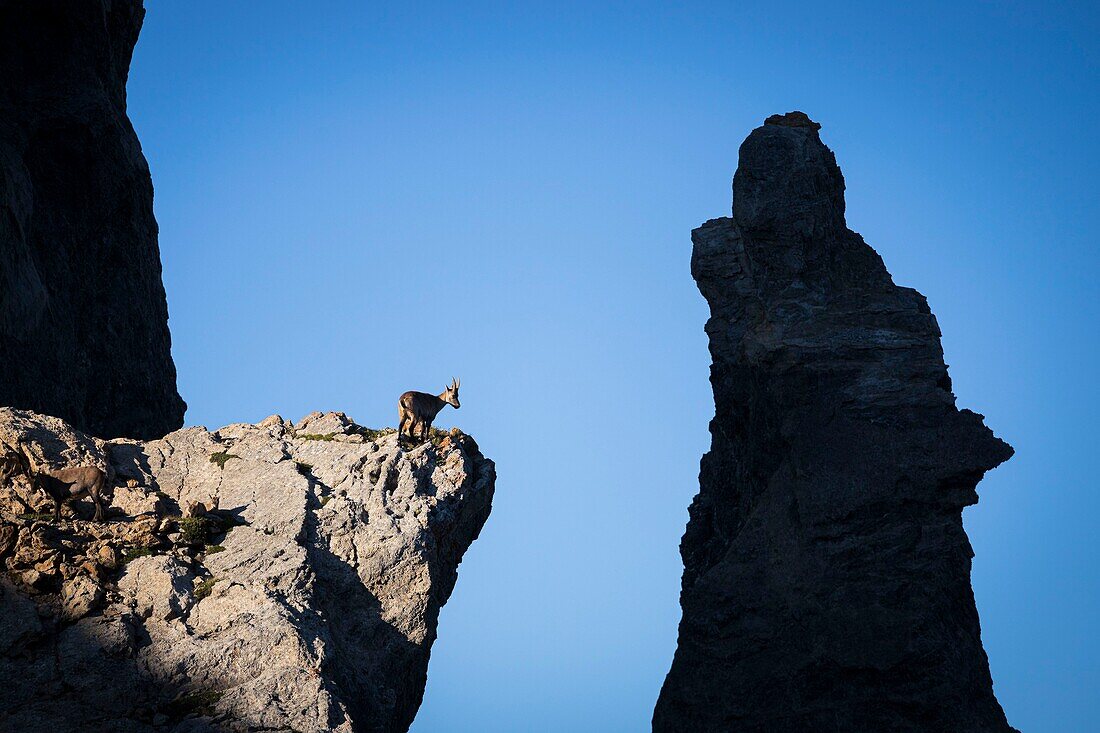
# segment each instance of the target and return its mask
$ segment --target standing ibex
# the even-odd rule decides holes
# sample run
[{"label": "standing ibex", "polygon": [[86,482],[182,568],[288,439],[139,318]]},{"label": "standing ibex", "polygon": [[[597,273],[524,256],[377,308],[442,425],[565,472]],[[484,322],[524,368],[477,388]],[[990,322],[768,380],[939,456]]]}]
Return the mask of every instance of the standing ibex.
[{"label": "standing ibex", "polygon": [[429,437],[432,422],[445,405],[450,404],[457,410],[460,406],[458,395],[461,381],[453,378],[451,384],[438,396],[416,391],[409,391],[402,394],[399,399],[399,417],[398,440],[407,435],[412,440],[416,440],[418,431],[420,441],[426,441]]},{"label": "standing ibex", "polygon": [[62,504],[88,495],[95,507],[94,521],[102,521],[104,513],[102,501],[106,482],[106,474],[99,467],[87,466],[52,469],[37,466],[29,451],[21,444],[16,442],[17,450],[10,450],[0,463],[4,477],[8,478],[18,472],[22,472],[31,484],[44,492],[55,502],[55,520],[60,521]]}]

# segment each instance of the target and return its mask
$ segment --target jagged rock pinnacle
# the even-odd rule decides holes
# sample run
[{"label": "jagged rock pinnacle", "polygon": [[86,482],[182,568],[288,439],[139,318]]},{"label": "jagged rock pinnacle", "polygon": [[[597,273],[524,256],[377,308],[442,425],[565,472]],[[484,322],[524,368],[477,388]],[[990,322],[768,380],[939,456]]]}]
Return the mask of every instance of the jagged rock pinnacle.
[{"label": "jagged rock pinnacle", "polygon": [[716,414],[711,424],[712,446],[701,462],[700,487],[681,546],[684,567],[678,648],[654,713],[657,733],[754,731],[1011,731],[993,691],[969,578],[971,549],[962,526],[961,509],[977,502],[976,486],[983,475],[1013,454],[973,412],[957,409],[943,357],[936,320],[919,292],[895,285],[878,255],[844,224],[844,178],[808,115],[797,112],[771,117],[744,140],[734,181],[733,217],[710,220],[693,232],[692,274],[710,307],[709,333]]},{"label": "jagged rock pinnacle", "polygon": [[810,119],[808,115],[800,111],[793,111],[781,115],[777,114],[769,116],[765,121],[764,125],[772,125],[794,127],[805,127],[814,129],[815,131],[821,129],[821,125]]}]

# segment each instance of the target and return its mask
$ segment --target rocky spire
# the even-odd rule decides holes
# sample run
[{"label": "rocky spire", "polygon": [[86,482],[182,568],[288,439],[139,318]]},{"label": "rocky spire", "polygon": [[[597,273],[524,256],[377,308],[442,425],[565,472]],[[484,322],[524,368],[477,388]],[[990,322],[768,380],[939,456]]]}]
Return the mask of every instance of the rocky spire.
[{"label": "rocky spire", "polygon": [[799,111],[770,117],[744,141],[734,182],[733,217],[710,220],[693,232],[692,274],[711,309],[709,333],[716,415],[711,423],[712,446],[701,462],[700,485],[681,546],[684,564],[678,649],[655,710],[654,731],[778,731],[782,730],[1011,731],[993,690],[969,577],[973,553],[962,526],[961,509],[977,502],[976,486],[983,474],[1009,458],[1013,451],[983,424],[981,415],[955,407],[936,320],[920,292],[895,285],[878,255],[844,224],[844,179],[815,122]]}]

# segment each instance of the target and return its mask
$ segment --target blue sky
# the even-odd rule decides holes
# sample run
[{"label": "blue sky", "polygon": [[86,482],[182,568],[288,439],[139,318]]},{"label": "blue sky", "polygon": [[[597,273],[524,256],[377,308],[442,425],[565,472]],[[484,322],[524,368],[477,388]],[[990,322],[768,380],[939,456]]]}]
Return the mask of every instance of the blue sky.
[{"label": "blue sky", "polygon": [[406,389],[441,389],[453,373],[463,379],[462,409],[439,417],[475,435],[500,472],[493,515],[461,567],[457,588],[442,616],[416,732],[644,731],[675,645],[680,568],[678,549],[712,415],[703,301],[688,273],[691,228],[727,213],[738,145],[768,114],[801,108],[818,121],[846,176],[849,224],[880,252],[897,282],[923,291],[937,315],[959,405],[979,411],[1018,454],[980,484],[981,503],[964,514],[975,552],[973,581],[996,690],[1012,724],[1025,731],[1088,731],[1100,715],[1100,668],[1096,474],[1100,311],[1097,201],[1100,17],[1095,3],[994,3],[556,3],[149,2],[128,85],[130,112],[152,170],[177,369],[190,423],[210,425],[336,408],[371,426],[394,425],[397,395]]}]

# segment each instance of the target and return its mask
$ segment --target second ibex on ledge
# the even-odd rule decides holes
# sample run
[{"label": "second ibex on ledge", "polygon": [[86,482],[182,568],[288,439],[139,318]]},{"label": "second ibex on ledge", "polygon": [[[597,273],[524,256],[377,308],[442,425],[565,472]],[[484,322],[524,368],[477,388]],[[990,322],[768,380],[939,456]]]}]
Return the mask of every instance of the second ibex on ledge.
[{"label": "second ibex on ledge", "polygon": [[418,438],[421,442],[428,440],[432,423],[437,415],[447,403],[458,409],[460,405],[458,396],[460,381],[453,378],[451,384],[438,396],[416,391],[409,391],[402,394],[399,399],[399,417],[398,438],[407,437],[412,441]]},{"label": "second ibex on ledge", "polygon": [[106,474],[96,466],[83,466],[54,469],[37,464],[28,448],[16,441],[16,450],[9,450],[0,461],[0,473],[5,481],[10,479],[15,473],[22,473],[31,485],[48,495],[54,501],[54,515],[56,521],[60,521],[62,504],[86,496],[91,499],[95,509],[94,521],[104,521],[104,509],[103,505],[106,482]]}]

